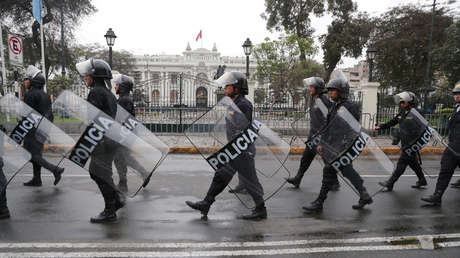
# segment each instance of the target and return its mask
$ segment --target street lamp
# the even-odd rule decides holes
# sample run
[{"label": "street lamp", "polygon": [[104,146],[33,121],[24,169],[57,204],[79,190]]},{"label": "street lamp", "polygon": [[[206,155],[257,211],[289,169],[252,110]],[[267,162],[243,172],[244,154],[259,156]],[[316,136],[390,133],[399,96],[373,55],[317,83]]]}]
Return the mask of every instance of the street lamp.
[{"label": "street lamp", "polygon": [[109,64],[112,69],[112,47],[114,44],[117,37],[112,29],[113,28],[109,28],[109,29],[104,36],[106,38],[107,44],[109,47]]},{"label": "street lamp", "polygon": [[372,82],[373,80],[373,62],[375,58],[377,50],[372,46],[370,46],[367,50],[366,52],[368,61],[369,63],[369,82]]},{"label": "street lamp", "polygon": [[252,47],[252,43],[248,37],[245,42],[244,42],[242,46],[244,50],[244,52],[246,56],[246,76],[248,80],[249,78],[249,56],[251,55]]}]

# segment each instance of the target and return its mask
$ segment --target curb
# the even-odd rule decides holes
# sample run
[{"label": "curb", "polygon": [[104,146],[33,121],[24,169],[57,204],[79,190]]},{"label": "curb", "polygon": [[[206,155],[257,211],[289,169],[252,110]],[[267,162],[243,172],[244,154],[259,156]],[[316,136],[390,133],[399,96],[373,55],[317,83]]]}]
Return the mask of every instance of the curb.
[{"label": "curb", "polygon": [[[193,147],[171,146],[169,153],[172,154],[198,154],[200,153],[197,148]],[[420,152],[420,154],[436,155],[440,155],[444,152],[445,148],[425,147]],[[62,149],[70,150],[71,146],[48,145],[44,145],[44,152],[58,152]],[[389,155],[401,155],[401,149],[396,147],[384,147],[380,149],[386,154]],[[209,147],[201,148],[201,153],[213,153],[219,150],[221,148],[213,145]],[[300,155],[304,153],[305,147],[292,147],[289,154],[296,155]],[[362,154],[364,155],[368,154],[367,147]]]}]

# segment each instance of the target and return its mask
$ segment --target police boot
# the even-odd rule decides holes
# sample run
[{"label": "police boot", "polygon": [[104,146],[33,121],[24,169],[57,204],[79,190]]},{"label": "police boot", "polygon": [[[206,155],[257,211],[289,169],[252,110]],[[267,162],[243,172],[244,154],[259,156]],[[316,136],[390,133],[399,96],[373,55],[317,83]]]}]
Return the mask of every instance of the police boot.
[{"label": "police boot", "polygon": [[411,186],[413,188],[419,189],[422,188],[427,185],[427,182],[425,178],[422,179],[417,181],[416,184]]},{"label": "police boot", "polygon": [[5,206],[1,206],[0,209],[0,220],[2,219],[6,219],[10,218],[10,213],[8,208],[5,204]]},{"label": "police boot", "polygon": [[394,177],[392,176],[386,181],[380,182],[377,184],[382,185],[380,186],[387,188],[383,191],[386,192],[391,192],[393,189],[395,181],[396,181]]},{"label": "police boot", "polygon": [[352,206],[353,209],[361,209],[366,205],[372,204],[373,203],[373,199],[372,198],[364,187],[361,193],[360,194],[360,198],[358,204]]},{"label": "police boot", "polygon": [[196,202],[186,201],[186,204],[193,209],[200,211],[203,216],[203,218],[206,218],[209,210],[213,202],[211,201],[205,200],[204,200]]},{"label": "police boot", "polygon": [[311,203],[309,206],[305,206],[301,207],[305,210],[306,213],[317,213],[322,212],[323,208],[323,204],[326,198],[327,198],[327,194],[329,190],[329,188],[327,185],[323,184],[321,188],[320,192],[316,200],[312,202]]},{"label": "police boot", "polygon": [[245,215],[238,217],[239,219],[248,220],[258,220],[267,219],[267,211],[265,206],[264,203],[259,205],[253,210],[252,210],[251,214]]},{"label": "police boot", "polygon": [[34,165],[33,178],[29,181],[23,184],[25,186],[39,187],[42,186],[41,175],[41,171],[40,173],[39,169],[35,168],[36,164],[32,164]]},{"label": "police boot", "polygon": [[240,184],[239,184],[234,188],[229,190],[228,192],[231,193],[242,194],[246,194],[248,193],[246,187],[244,185]]},{"label": "police boot", "polygon": [[303,177],[303,175],[298,173],[295,177],[288,178],[285,180],[296,188],[299,188],[301,181]]},{"label": "police boot", "polygon": [[451,187],[454,188],[460,188],[460,179],[458,180],[454,183],[451,184]]},{"label": "police boot", "polygon": [[431,206],[441,206],[442,198],[443,191],[436,190],[433,195],[429,195],[431,196],[421,198],[421,200],[429,203],[433,205]]},{"label": "police boot", "polygon": [[92,217],[90,220],[91,223],[107,223],[114,222],[117,220],[116,209],[116,201],[106,201],[106,206],[104,210],[98,215],[96,217]]},{"label": "police boot", "polygon": [[23,185],[25,186],[38,187],[42,186],[42,183],[41,178],[38,178],[34,177],[29,181],[24,183]]},{"label": "police boot", "polygon": [[57,169],[53,172],[54,178],[55,176],[54,185],[57,185],[60,181],[62,177],[63,171],[64,173],[64,168],[58,167],[55,168]]}]

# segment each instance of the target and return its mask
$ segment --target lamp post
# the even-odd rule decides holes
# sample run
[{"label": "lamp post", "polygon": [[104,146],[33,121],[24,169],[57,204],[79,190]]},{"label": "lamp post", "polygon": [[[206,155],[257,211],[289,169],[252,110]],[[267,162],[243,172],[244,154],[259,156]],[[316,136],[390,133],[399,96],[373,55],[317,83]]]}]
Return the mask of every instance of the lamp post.
[{"label": "lamp post", "polygon": [[109,64],[112,69],[112,47],[114,44],[115,40],[117,37],[112,29],[113,28],[109,28],[109,29],[104,36],[106,38],[107,44],[109,47]]},{"label": "lamp post", "polygon": [[366,53],[367,55],[367,59],[369,63],[369,82],[372,82],[373,80],[373,61],[374,61],[377,50],[373,47],[371,46],[367,49]]},{"label": "lamp post", "polygon": [[244,42],[242,46],[244,50],[244,52],[246,56],[246,76],[248,80],[250,75],[249,72],[249,56],[251,55],[252,47],[252,43],[248,37],[245,42]]}]

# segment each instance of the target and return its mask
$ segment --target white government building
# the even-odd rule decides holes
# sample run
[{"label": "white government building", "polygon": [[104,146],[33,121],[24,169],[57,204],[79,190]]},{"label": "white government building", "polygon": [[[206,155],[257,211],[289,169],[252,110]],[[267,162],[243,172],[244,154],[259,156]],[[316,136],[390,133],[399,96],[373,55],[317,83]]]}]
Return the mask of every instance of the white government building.
[{"label": "white government building", "polygon": [[[211,83],[217,71],[219,65],[226,65],[225,71],[238,71],[246,74],[246,56],[233,57],[227,56],[223,56],[219,53],[215,43],[211,51],[205,48],[191,49],[189,42],[186,48],[182,55],[134,55],[134,71],[133,76],[136,84],[135,88],[141,90],[145,97],[145,101],[152,105],[165,106],[171,106],[179,103],[179,92],[180,88],[179,75],[183,73],[182,96],[182,103],[191,106],[197,106],[204,107],[216,101],[216,86]],[[250,74],[254,73],[256,66],[256,60],[250,60]],[[249,81],[249,87],[251,90],[249,98],[253,98],[254,81]]]}]

